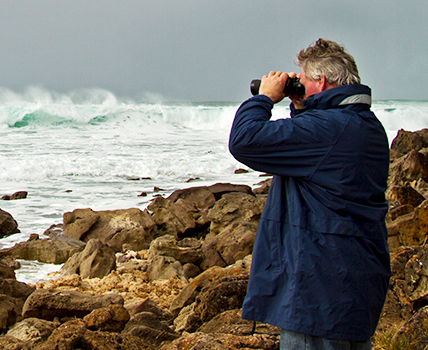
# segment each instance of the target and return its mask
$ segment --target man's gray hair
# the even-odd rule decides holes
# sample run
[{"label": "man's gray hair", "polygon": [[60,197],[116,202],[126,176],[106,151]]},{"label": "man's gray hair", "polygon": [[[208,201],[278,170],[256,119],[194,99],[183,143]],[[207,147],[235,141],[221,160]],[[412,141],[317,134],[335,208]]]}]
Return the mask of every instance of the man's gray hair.
[{"label": "man's gray hair", "polygon": [[296,64],[303,69],[307,78],[313,81],[319,79],[324,75],[328,83],[337,86],[360,83],[360,79],[356,63],[353,57],[345,51],[344,47],[334,42],[320,38],[313,44],[299,52],[296,57]]}]

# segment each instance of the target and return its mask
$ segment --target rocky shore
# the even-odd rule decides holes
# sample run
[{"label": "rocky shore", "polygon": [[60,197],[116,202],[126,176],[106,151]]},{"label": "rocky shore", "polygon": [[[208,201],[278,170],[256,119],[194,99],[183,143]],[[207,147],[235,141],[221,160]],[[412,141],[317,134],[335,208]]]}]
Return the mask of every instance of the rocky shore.
[{"label": "rocky shore", "polygon": [[[279,349],[279,329],[269,325],[241,320],[240,312],[248,281],[254,239],[271,180],[269,175],[253,188],[245,185],[218,184],[175,191],[167,198],[157,196],[144,211],[136,208],[108,211],[94,211],[87,207],[63,214],[63,222],[47,229],[42,238],[33,233],[27,241],[0,251],[0,349],[165,349]],[[393,349],[405,344],[413,349],[424,349],[428,344],[428,179],[428,130],[413,132],[400,130],[391,147],[390,175],[387,193],[390,209],[386,219],[391,253],[392,275],[389,292],[377,333],[373,339],[374,349]],[[65,264],[49,282],[30,285],[15,280],[16,259],[35,260],[46,263]],[[0,209],[0,237],[19,232],[18,225],[11,215]]]}]

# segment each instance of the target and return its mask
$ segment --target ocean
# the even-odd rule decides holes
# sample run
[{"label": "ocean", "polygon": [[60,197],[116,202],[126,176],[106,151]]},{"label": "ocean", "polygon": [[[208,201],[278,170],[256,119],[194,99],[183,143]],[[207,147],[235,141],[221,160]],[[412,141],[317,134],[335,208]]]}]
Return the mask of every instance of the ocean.
[{"label": "ocean", "polygon": [[[51,225],[61,223],[63,214],[78,208],[91,208],[95,210],[110,210],[136,207],[143,210],[155,195],[161,194],[167,196],[175,190],[195,186],[211,185],[220,182],[253,185],[261,181],[260,174],[239,163],[229,154],[227,145],[230,128],[240,102],[218,102],[196,103],[155,101],[148,102],[119,99],[109,91],[94,89],[64,94],[56,93],[33,87],[22,93],[17,93],[6,89],[0,90],[0,197],[20,191],[28,191],[27,199],[0,201],[0,208],[10,213],[18,223],[20,233],[0,239],[0,249],[10,247],[19,242],[26,241],[33,232],[42,235]],[[391,143],[400,128],[411,131],[419,130],[426,127],[428,120],[428,101],[389,100],[373,102],[372,109],[383,124]],[[42,264],[34,261],[20,261],[22,267],[15,272],[19,281],[30,283],[46,280],[48,273],[59,270],[61,265]],[[288,117],[290,113],[286,102],[274,106],[273,119]],[[235,169],[248,169],[249,173],[235,174]],[[140,196],[144,191],[148,196]]]}]

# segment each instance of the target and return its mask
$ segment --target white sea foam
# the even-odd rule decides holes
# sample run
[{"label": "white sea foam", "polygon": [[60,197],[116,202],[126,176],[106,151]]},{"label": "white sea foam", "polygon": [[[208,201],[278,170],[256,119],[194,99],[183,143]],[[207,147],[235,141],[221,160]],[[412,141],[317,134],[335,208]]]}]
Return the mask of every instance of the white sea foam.
[{"label": "white sea foam", "polygon": [[[177,189],[193,186],[210,185],[219,182],[242,183],[252,185],[260,181],[259,173],[251,171],[247,174],[233,174],[237,168],[247,168],[239,163],[229,154],[227,145],[230,128],[239,103],[171,103],[124,101],[105,90],[83,90],[65,94],[52,93],[39,88],[32,88],[20,94],[7,90],[0,90],[0,196],[22,190],[28,191],[28,199],[13,201],[2,201],[1,208],[9,212],[18,222],[21,233],[0,239],[0,248],[9,247],[16,243],[27,240],[31,233],[42,234],[50,225],[62,222],[62,213],[79,208],[91,208],[95,211],[136,207],[144,209],[155,194],[154,187],[160,187],[165,195]],[[378,101],[372,107],[385,127],[391,142],[400,128],[414,131],[425,127],[428,119],[428,102],[412,101]],[[289,113],[287,104],[279,104],[273,109],[273,119],[287,117]],[[22,280],[33,281],[39,277],[30,271],[30,265],[24,265],[19,273]],[[149,192],[148,197],[139,197],[140,192]],[[188,178],[198,178],[193,182],[187,183]]]}]

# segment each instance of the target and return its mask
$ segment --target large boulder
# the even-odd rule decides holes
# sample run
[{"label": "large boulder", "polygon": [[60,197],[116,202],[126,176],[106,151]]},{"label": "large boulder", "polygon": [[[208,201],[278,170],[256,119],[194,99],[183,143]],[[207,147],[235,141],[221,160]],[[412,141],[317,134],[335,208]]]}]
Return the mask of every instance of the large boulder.
[{"label": "large boulder", "polygon": [[51,321],[56,317],[60,318],[67,317],[75,317],[82,318],[94,310],[100,308],[107,307],[112,304],[117,304],[124,305],[124,298],[117,294],[105,294],[98,296],[94,296],[87,294],[74,291],[60,290],[53,290],[37,289],[27,298],[22,311],[22,316],[25,318],[34,317]]},{"label": "large boulder", "polygon": [[194,238],[185,238],[179,241],[177,241],[176,237],[172,235],[165,235],[159,237],[152,241],[150,246],[149,253],[149,260],[157,256],[167,256],[172,257],[183,265],[187,263],[196,263],[200,261],[201,257],[201,248],[202,244],[198,239]]},{"label": "large boulder", "polygon": [[149,312],[141,312],[132,317],[126,325],[125,329],[123,330],[122,334],[127,334],[138,337],[144,339],[154,345],[159,345],[165,341],[171,341],[178,338],[179,334],[172,330],[157,319],[153,313]]},{"label": "large boulder", "polygon": [[393,339],[394,348],[399,349],[404,344],[411,344],[411,349],[418,350],[423,350],[427,349],[428,345],[428,306],[425,306],[418,311],[411,319],[404,323],[404,325],[398,330]]},{"label": "large boulder", "polygon": [[396,251],[401,246],[413,246],[423,244],[426,239],[428,231],[428,199],[419,205],[415,210],[407,214],[398,217],[393,221],[387,222],[388,236],[388,243],[389,247],[392,252]]},{"label": "large boulder", "polygon": [[0,210],[0,238],[7,236],[12,234],[21,232],[18,228],[18,224],[12,216],[12,215],[5,211],[1,209]]},{"label": "large boulder", "polygon": [[115,252],[123,251],[123,245],[126,244],[128,248],[136,251],[147,248],[155,235],[155,223],[152,218],[148,213],[137,208],[131,208],[131,209],[104,211],[95,212],[91,209],[77,209],[72,212],[68,212],[63,215],[64,231],[64,235],[87,242],[93,238],[97,239],[113,248]]},{"label": "large boulder", "polygon": [[179,338],[170,343],[163,345],[159,350],[204,350],[208,349],[223,350],[236,350],[240,349],[263,350],[275,350],[279,349],[279,338],[263,334],[258,334],[246,336],[240,336],[228,334],[208,334],[199,332],[197,333],[185,333]]},{"label": "large boulder", "polygon": [[152,201],[148,207],[148,210],[152,211],[152,217],[156,223],[157,227],[157,236],[167,235],[171,235],[179,239],[188,236],[193,236],[196,229],[196,220],[191,210],[189,210],[188,204],[184,203],[180,200],[174,202],[159,196]]},{"label": "large boulder", "polygon": [[44,341],[48,338],[56,327],[53,322],[40,319],[36,318],[27,318],[16,324],[8,330],[7,335],[15,338],[28,344],[28,342],[33,343]]},{"label": "large boulder", "polygon": [[128,335],[124,335],[114,332],[92,331],[87,329],[83,320],[78,319],[76,320],[68,321],[53,331],[52,333],[46,341],[35,347],[31,350],[53,350],[96,349],[111,350],[109,349],[122,350],[132,349],[147,350],[154,350],[155,348],[141,339]]},{"label": "large boulder", "polygon": [[90,314],[86,315],[83,319],[88,329],[92,330],[96,330],[114,332],[121,332],[124,328],[127,323],[130,319],[130,315],[123,305],[117,304],[113,304],[106,307],[93,310]]},{"label": "large boulder", "polygon": [[38,239],[38,235],[34,235],[36,236],[25,242],[21,242],[14,245],[13,247],[0,250],[0,257],[16,259],[31,260],[36,260],[43,263],[58,264],[64,263],[73,255],[83,250],[86,244],[70,237],[58,236],[51,239]]},{"label": "large boulder", "polygon": [[83,278],[96,278],[94,277],[102,278],[116,268],[116,258],[114,250],[97,239],[90,239],[86,245],[85,249],[79,253],[74,254],[61,268],[60,273],[64,276],[78,274]]},{"label": "large boulder", "polygon": [[412,150],[418,151],[423,148],[428,147],[428,129],[424,129],[417,131],[413,132],[404,130],[405,129],[400,129],[396,136],[391,144],[391,149],[399,153],[404,154],[408,153]]}]

